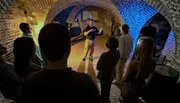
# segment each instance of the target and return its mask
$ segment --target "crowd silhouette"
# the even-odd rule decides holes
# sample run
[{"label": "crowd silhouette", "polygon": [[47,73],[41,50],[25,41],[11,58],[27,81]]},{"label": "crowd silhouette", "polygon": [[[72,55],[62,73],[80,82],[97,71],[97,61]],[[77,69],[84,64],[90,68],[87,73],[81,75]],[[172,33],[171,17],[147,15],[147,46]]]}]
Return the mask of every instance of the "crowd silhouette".
[{"label": "crowd silhouette", "polygon": [[[122,29],[121,36],[119,37],[113,35],[109,36],[105,45],[109,49],[101,54],[96,66],[98,72],[97,77],[95,71],[90,73],[90,71],[93,67],[93,57],[95,38],[96,34],[98,34],[98,29],[93,26],[93,19],[89,19],[89,24],[83,33],[79,27],[78,20],[75,20],[78,30],[73,35],[78,35],[82,32],[86,37],[85,52],[77,72],[72,69],[67,63],[69,55],[71,51],[71,36],[68,27],[55,23],[51,23],[44,26],[40,31],[38,39],[39,43],[39,47],[37,47],[32,37],[30,25],[26,23],[20,23],[20,29],[23,33],[23,36],[16,39],[13,46],[14,62],[10,63],[6,61],[3,55],[6,54],[6,48],[0,43],[0,90],[4,98],[14,100],[18,103],[58,103],[62,102],[67,103],[73,102],[78,103],[111,103],[110,98],[111,85],[115,84],[121,91],[119,99],[121,103],[179,103],[178,100],[179,88],[177,83],[179,74],[174,75],[165,76],[155,71],[157,66],[156,61],[157,59],[155,55],[156,51],[155,38],[156,32],[156,28],[149,26],[144,27],[140,32],[140,36],[136,45],[135,51],[132,51],[133,47],[133,39],[129,33],[129,28],[128,24],[123,24]],[[84,74],[85,60],[89,49],[92,49],[89,58],[88,73]],[[132,52],[133,56],[126,70],[125,65]],[[100,85],[101,91],[99,91],[96,78],[90,78],[95,77],[100,80]],[[44,60],[47,65],[42,65]],[[166,68],[166,66],[161,66],[161,68]]]}]

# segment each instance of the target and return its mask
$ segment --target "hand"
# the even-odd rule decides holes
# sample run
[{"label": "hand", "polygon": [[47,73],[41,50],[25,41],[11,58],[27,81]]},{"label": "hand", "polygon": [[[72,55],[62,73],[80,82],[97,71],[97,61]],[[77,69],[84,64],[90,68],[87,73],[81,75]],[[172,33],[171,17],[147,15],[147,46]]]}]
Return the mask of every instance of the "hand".
[{"label": "hand", "polygon": [[95,30],[91,29],[90,28],[89,32],[93,32]]}]

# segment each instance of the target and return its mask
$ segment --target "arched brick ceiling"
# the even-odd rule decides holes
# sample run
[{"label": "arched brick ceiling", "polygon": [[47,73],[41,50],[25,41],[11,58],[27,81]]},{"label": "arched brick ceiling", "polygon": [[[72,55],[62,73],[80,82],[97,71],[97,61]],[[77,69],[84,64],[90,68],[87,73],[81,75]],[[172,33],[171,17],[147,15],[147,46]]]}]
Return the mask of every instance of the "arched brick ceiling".
[{"label": "arched brick ceiling", "polygon": [[172,35],[173,33],[171,32],[170,36],[172,37],[168,39],[174,39],[175,41],[173,45],[172,43],[172,47],[174,44],[175,48],[175,53],[172,57],[170,61],[166,64],[174,68],[175,68],[180,71],[179,67],[180,65],[180,41],[179,43],[180,39],[180,0],[142,0],[148,3],[148,5],[152,6],[154,8],[162,15],[167,19],[170,24],[172,28],[172,30],[174,33],[174,38]]},{"label": "arched brick ceiling", "polygon": [[118,22],[119,20],[122,25],[123,21],[118,10],[110,0],[59,0],[59,2],[58,0],[50,10],[48,14],[46,19],[45,24],[51,22],[55,16],[61,12],[63,10],[69,7],[74,6],[80,5],[89,6],[96,6],[104,9],[108,11],[112,11],[112,13],[116,18],[117,16]]},{"label": "arched brick ceiling", "polygon": [[77,6],[75,6],[71,12],[68,18],[67,17],[67,22],[72,23],[73,22],[75,17],[79,12],[80,10],[86,7],[87,6],[81,5]]},{"label": "arched brick ceiling", "polygon": [[[135,2],[137,1],[142,2],[140,1],[145,2],[151,7],[152,7],[163,15],[169,22],[170,23],[174,33],[175,41],[175,51],[174,58],[171,59],[170,67],[171,66],[175,68],[179,68],[180,64],[180,52],[179,54],[180,48],[180,0],[4,0],[0,0],[0,13],[1,25],[6,29],[1,29],[0,31],[0,35],[5,39],[3,40],[0,39],[1,43],[5,40],[9,42],[4,44],[8,46],[6,47],[12,46],[12,44],[13,40],[9,41],[5,38],[14,38],[18,36],[11,37],[13,36],[10,35],[14,34],[18,35],[18,23],[22,22],[22,21],[26,20],[24,15],[23,14],[23,9],[27,9],[31,11],[32,10],[36,14],[39,21],[40,21],[39,26],[37,29],[37,32],[44,25],[44,21],[47,23],[51,21],[59,12],[66,8],[74,5],[78,5],[91,6],[91,5],[99,7],[106,9],[104,10],[112,11],[112,14],[116,15],[116,17],[119,17],[118,21],[123,21],[123,19],[120,15],[119,11],[122,11],[116,7],[112,3],[112,1],[114,2],[116,6],[122,4],[118,4],[123,1],[128,2]],[[13,3],[15,5],[17,5],[12,7]],[[7,36],[2,36],[2,35],[6,35]],[[10,8],[10,12],[8,11]],[[22,17],[22,20],[21,18],[17,17]],[[146,15],[146,13],[143,14]]]},{"label": "arched brick ceiling", "polygon": [[12,4],[15,3],[20,6],[18,7],[22,9],[27,9],[33,11],[37,11],[45,13],[49,11],[49,10],[56,1],[54,0],[0,0],[0,12],[5,13]]}]

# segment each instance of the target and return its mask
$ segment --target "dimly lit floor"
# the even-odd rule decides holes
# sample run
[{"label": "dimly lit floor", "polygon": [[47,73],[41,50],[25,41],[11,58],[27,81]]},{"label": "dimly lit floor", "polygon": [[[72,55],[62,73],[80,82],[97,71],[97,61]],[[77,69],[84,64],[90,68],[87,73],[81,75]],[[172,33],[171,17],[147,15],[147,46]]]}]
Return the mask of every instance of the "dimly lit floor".
[{"label": "dimly lit floor", "polygon": [[[107,38],[106,36],[100,36],[96,38],[96,43],[94,55],[94,61],[92,62],[89,61],[87,57],[86,62],[82,62],[83,51],[84,47],[84,42],[86,41],[81,41],[75,45],[72,46],[71,55],[70,53],[69,62],[69,66],[70,66],[75,70],[79,72],[83,72],[86,73],[91,76],[94,81],[98,86],[98,87],[100,86],[99,82],[96,78],[97,71],[96,69],[96,65],[99,58],[99,57],[102,53],[103,52],[107,51],[107,49],[105,45]],[[119,97],[120,92],[118,88],[114,85],[112,85],[111,91],[111,95],[110,100],[111,98],[112,103],[119,103],[118,97]],[[99,89],[100,91],[100,88]]]}]

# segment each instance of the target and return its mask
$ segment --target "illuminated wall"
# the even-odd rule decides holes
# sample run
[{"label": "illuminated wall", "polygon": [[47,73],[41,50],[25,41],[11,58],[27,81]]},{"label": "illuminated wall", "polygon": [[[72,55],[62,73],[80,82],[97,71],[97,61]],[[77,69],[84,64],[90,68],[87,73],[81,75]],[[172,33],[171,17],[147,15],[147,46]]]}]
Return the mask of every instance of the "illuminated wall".
[{"label": "illuminated wall", "polygon": [[[130,33],[132,36],[134,40],[134,46],[136,43],[137,39],[139,35],[139,32],[141,29],[149,19],[157,13],[157,11],[144,2],[143,2],[140,0],[121,0],[118,5],[116,2],[116,5],[118,8],[120,12],[125,23],[129,25],[130,27]],[[135,49],[135,46],[134,47]]]},{"label": "illuminated wall", "polygon": [[55,18],[56,19],[60,21],[60,24],[65,24],[67,20],[67,19],[71,12],[73,8],[74,7],[69,7],[71,8],[67,8],[59,13]]},{"label": "illuminated wall", "polygon": [[171,31],[165,45],[162,53],[164,54],[162,55],[166,55],[166,57],[169,61],[171,59],[175,52],[175,42],[174,33],[175,32]]}]

